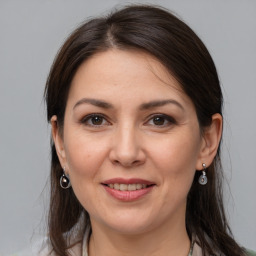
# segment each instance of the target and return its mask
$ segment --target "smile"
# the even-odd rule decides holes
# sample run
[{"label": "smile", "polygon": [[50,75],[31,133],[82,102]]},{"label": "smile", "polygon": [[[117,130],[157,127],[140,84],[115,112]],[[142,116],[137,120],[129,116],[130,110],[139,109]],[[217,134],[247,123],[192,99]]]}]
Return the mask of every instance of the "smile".
[{"label": "smile", "polygon": [[143,184],[137,183],[139,184],[121,184],[115,183],[113,184],[107,184],[107,186],[113,189],[123,191],[133,191],[143,189],[149,186],[150,185]]},{"label": "smile", "polygon": [[150,181],[139,179],[128,179],[116,178],[103,182],[102,184],[105,189],[105,190],[111,197],[124,202],[134,201],[144,197],[145,196],[150,193],[155,186],[156,184]]}]

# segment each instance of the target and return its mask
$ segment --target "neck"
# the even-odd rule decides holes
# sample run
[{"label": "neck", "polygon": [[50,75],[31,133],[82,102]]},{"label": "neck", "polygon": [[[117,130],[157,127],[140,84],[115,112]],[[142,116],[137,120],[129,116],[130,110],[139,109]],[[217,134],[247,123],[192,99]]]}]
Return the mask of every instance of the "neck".
[{"label": "neck", "polygon": [[134,235],[121,234],[109,228],[96,225],[92,222],[92,234],[89,243],[89,256],[141,256],[187,256],[190,248],[190,240],[186,231],[185,221],[181,223],[176,221],[176,222],[165,223],[161,226],[146,232]]}]

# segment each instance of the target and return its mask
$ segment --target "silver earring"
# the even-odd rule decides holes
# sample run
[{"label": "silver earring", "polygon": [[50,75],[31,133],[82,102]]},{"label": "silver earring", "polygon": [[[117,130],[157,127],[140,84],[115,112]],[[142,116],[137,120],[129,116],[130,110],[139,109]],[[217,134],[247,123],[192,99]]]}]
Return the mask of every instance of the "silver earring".
[{"label": "silver earring", "polygon": [[204,162],[202,165],[204,169],[203,168],[202,175],[201,174],[198,180],[199,184],[204,185],[206,185],[208,181],[206,174],[206,165]]},{"label": "silver earring", "polygon": [[65,174],[65,168],[64,166],[63,174],[60,178],[60,184],[61,188],[66,189],[68,189],[71,185],[70,180],[68,174]]}]

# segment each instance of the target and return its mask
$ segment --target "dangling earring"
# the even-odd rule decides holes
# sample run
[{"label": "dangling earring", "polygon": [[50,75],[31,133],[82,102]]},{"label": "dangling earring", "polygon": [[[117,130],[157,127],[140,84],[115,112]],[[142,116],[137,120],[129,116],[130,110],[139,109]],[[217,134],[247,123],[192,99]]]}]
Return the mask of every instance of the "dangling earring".
[{"label": "dangling earring", "polygon": [[203,168],[202,175],[201,174],[198,180],[199,184],[204,185],[206,185],[208,181],[206,174],[206,165],[204,162],[202,165],[204,169]]},{"label": "dangling earring", "polygon": [[65,168],[64,166],[63,173],[63,174],[60,178],[60,184],[61,188],[66,189],[68,189],[71,185],[68,174],[65,174]]}]

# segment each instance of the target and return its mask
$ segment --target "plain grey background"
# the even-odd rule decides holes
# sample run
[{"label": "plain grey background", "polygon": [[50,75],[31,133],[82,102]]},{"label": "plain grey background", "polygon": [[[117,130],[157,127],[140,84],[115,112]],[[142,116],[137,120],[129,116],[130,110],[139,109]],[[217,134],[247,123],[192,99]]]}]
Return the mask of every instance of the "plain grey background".
[{"label": "plain grey background", "polygon": [[[5,255],[11,252],[19,250],[46,232],[45,227],[46,211],[48,203],[48,189],[47,182],[49,174],[49,142],[50,128],[46,122],[45,108],[43,100],[43,93],[45,81],[55,54],[69,33],[86,18],[106,13],[116,6],[122,6],[128,3],[152,3],[164,6],[178,14],[199,36],[204,42],[212,55],[218,70],[225,98],[225,126],[223,146],[224,167],[226,178],[225,191],[227,211],[235,238],[244,246],[256,250],[256,169],[255,165],[256,153],[256,42],[256,0],[250,0],[174,0],[150,1],[92,0],[21,0],[0,0],[0,134],[0,255]],[[228,186],[232,192],[232,196],[228,196]]]}]

